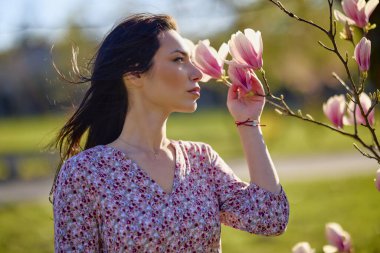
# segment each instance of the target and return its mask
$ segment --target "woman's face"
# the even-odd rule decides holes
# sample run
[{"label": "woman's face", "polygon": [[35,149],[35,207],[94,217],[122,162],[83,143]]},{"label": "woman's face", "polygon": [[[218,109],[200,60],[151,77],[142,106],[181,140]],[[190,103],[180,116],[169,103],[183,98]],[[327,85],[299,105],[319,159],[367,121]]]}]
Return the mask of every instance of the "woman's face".
[{"label": "woman's face", "polygon": [[194,112],[198,106],[196,102],[200,96],[200,89],[197,83],[201,78],[202,74],[192,63],[190,59],[190,50],[181,36],[175,30],[171,30],[160,33],[159,38],[160,46],[153,58],[153,66],[149,71],[141,76],[142,86],[142,91],[144,94],[144,99],[155,107],[162,108],[166,113],[177,112]]}]

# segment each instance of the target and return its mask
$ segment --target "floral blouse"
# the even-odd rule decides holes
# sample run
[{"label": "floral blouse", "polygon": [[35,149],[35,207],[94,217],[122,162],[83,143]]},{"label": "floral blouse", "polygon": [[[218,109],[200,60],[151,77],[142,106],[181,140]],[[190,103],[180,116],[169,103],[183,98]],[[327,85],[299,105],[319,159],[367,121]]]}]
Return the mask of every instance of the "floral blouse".
[{"label": "floral blouse", "polygon": [[271,193],[252,183],[248,184],[240,180],[223,160],[208,144],[185,141],[172,141],[175,151],[175,172],[172,192],[167,193],[142,169],[124,153],[110,146],[100,145],[86,150],[67,160],[61,168],[55,187],[53,203],[54,207],[55,252],[221,252],[221,223],[253,234],[274,235],[280,234],[286,229],[289,213],[289,205],[283,189],[279,194]]}]

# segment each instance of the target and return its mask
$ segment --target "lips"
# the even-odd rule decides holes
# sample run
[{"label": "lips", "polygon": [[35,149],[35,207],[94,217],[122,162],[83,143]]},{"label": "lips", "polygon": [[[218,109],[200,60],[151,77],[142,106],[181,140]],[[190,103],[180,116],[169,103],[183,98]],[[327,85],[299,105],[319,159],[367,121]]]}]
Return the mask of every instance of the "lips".
[{"label": "lips", "polygon": [[188,91],[188,92],[198,96],[200,96],[200,87],[194,87],[193,89],[189,90]]}]

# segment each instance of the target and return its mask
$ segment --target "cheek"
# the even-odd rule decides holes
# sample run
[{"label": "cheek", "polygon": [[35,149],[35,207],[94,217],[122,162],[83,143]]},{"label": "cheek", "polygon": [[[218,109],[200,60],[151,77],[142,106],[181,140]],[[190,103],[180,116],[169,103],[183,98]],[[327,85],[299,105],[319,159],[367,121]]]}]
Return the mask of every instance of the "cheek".
[{"label": "cheek", "polygon": [[159,80],[157,80],[160,84],[161,88],[165,89],[178,90],[183,90],[184,86],[186,85],[185,80],[186,82],[186,76],[185,71],[182,66],[177,66],[174,64],[167,64],[166,66],[162,66],[157,74]]}]

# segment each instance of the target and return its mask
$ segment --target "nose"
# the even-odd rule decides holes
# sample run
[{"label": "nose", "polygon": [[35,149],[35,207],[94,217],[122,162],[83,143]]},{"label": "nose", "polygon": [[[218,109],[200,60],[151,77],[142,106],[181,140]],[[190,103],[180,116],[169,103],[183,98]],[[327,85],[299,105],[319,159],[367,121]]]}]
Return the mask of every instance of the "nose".
[{"label": "nose", "polygon": [[193,82],[198,82],[202,79],[203,75],[201,71],[192,63],[191,65],[192,67],[191,75],[190,77]]}]

